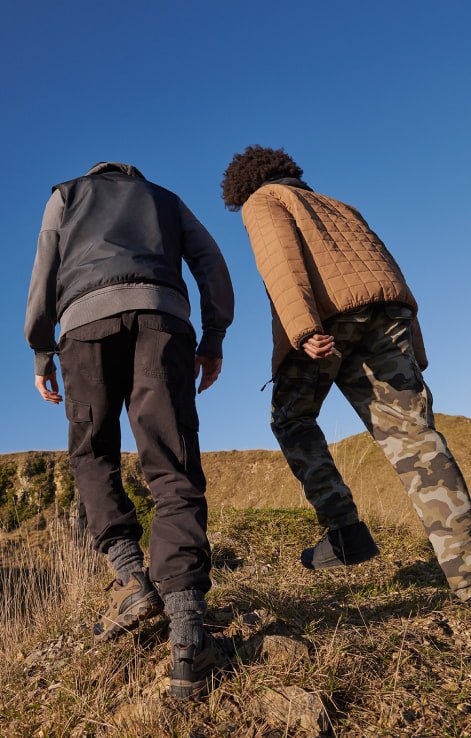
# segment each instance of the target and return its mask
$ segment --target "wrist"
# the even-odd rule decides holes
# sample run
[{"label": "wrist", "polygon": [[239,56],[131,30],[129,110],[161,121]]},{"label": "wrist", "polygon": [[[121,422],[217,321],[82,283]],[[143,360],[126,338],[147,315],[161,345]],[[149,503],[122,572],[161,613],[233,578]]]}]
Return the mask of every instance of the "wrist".
[{"label": "wrist", "polygon": [[35,351],[34,364],[34,372],[36,376],[47,376],[52,374],[56,372],[56,367],[53,359],[54,355],[54,351]]},{"label": "wrist", "polygon": [[196,354],[200,356],[204,356],[214,358],[222,358],[223,354],[222,345],[225,334],[226,333],[222,331],[209,330],[204,332],[201,340],[197,349]]}]

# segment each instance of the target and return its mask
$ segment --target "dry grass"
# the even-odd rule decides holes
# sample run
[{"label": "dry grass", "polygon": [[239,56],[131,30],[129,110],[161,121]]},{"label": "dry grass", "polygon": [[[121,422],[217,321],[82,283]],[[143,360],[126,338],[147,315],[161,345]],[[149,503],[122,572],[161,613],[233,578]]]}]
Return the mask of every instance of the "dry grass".
[{"label": "dry grass", "polygon": [[[210,528],[214,552],[214,586],[209,597],[208,628],[236,637],[240,661],[205,702],[199,705],[177,703],[161,692],[168,651],[165,620],[159,619],[117,642],[95,647],[89,629],[106,598],[102,589],[109,575],[106,563],[92,552],[87,542],[75,541],[65,523],[51,522],[45,530],[5,534],[0,544],[3,564],[0,579],[3,594],[0,612],[2,634],[0,657],[0,737],[77,738],[108,736],[119,738],[247,738],[313,735],[285,723],[260,717],[260,699],[270,689],[292,684],[321,695],[331,723],[326,735],[349,738],[418,736],[436,738],[471,736],[471,620],[469,607],[452,600],[427,543],[405,527],[370,521],[382,551],[381,557],[367,564],[338,572],[308,573],[298,562],[300,549],[319,535],[313,515],[306,510],[225,511],[212,515]],[[289,636],[293,645],[292,655],[262,648],[266,634]]]}]

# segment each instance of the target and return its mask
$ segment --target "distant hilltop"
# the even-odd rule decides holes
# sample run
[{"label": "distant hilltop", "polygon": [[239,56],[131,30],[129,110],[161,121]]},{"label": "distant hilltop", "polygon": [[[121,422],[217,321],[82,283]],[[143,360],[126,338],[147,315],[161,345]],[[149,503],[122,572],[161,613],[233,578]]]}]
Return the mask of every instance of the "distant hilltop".
[{"label": "distant hilltop", "polygon": [[[210,510],[229,508],[291,508],[308,507],[301,487],[290,471],[281,453],[277,451],[251,450],[247,451],[203,452],[203,464],[208,483],[207,496]],[[68,515],[74,503],[75,491],[65,451],[29,451],[0,455],[0,529],[11,530],[26,520],[36,520],[47,511],[47,515]],[[346,481],[351,487],[362,516],[373,516],[389,522],[402,522],[417,530],[421,528],[406,494],[395,473],[369,434],[365,432],[348,438],[329,446],[334,458]],[[437,429],[445,435],[469,485],[471,481],[471,418],[436,414]],[[147,516],[152,505],[136,453],[125,452],[122,456],[122,470],[124,486],[141,515]]]}]

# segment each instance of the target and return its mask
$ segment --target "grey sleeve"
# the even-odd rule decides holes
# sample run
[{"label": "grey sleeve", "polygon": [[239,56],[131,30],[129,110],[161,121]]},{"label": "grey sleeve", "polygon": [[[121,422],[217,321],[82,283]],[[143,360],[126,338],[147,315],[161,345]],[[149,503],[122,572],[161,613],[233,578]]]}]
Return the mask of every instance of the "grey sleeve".
[{"label": "grey sleeve", "polygon": [[59,246],[59,231],[63,210],[63,201],[60,193],[57,189],[48,201],[44,212],[29,289],[24,330],[26,340],[35,352],[35,374],[44,376],[55,371],[55,365],[53,359],[55,348],[55,326],[57,322],[56,307],[56,285],[57,273],[60,263]]},{"label": "grey sleeve", "polygon": [[184,203],[179,199],[179,206],[183,231],[183,256],[198,285],[201,298],[201,311],[203,335],[197,350],[198,355],[214,357],[222,357],[222,343],[228,326],[232,323],[234,312],[234,296],[231,280],[225,260],[218,246],[206,229]]}]

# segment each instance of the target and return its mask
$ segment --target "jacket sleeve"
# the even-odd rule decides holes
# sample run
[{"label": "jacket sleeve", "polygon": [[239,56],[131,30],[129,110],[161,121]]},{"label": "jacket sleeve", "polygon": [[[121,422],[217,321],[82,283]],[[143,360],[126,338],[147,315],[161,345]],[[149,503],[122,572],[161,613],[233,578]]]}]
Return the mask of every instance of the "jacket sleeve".
[{"label": "jacket sleeve", "polygon": [[228,269],[223,256],[216,243],[209,233],[185,204],[179,199],[179,206],[183,232],[183,256],[197,283],[200,294],[200,299],[203,335],[197,350],[197,354],[210,357],[222,357],[222,343],[227,329],[232,322],[234,313],[234,297],[232,285]]},{"label": "jacket sleeve", "polygon": [[63,202],[60,193],[57,189],[46,204],[38,240],[37,249],[30,282],[27,305],[24,332],[27,341],[35,353],[35,374],[43,376],[54,372],[56,368],[53,359],[55,348],[55,326],[57,322],[56,307],[56,286],[57,274],[60,262],[59,247],[59,230],[63,209]]},{"label": "jacket sleeve", "polygon": [[428,360],[424,343],[422,333],[418,319],[415,316],[411,324],[412,343],[416,359],[419,366],[422,371],[426,369],[428,365]]},{"label": "jacket sleeve", "polygon": [[296,349],[300,348],[303,339],[317,332],[324,333],[315,299],[304,261],[302,245],[295,220],[287,208],[269,194],[263,193],[263,188],[251,196],[243,208],[243,220],[250,239],[258,270],[261,275],[275,310],[288,337],[292,346]]}]

